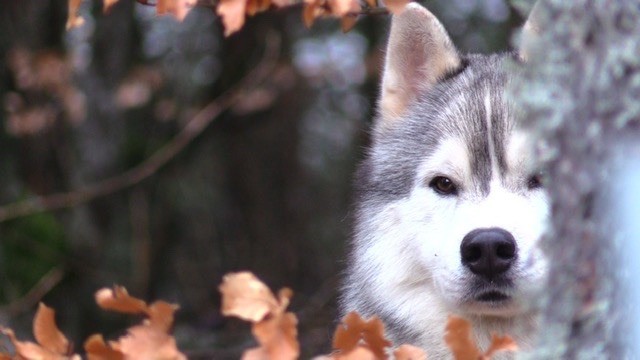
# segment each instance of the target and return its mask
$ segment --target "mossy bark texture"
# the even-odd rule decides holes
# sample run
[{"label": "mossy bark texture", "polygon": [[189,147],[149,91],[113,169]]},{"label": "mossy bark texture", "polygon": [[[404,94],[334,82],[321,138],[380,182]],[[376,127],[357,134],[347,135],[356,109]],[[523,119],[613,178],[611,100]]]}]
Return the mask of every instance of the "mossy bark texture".
[{"label": "mossy bark texture", "polygon": [[[630,254],[629,242],[640,243],[640,234],[627,231],[619,220],[627,215],[631,208],[621,208],[623,200],[640,191],[640,186],[622,186],[621,177],[633,178],[624,170],[640,163],[640,51],[640,1],[588,0],[543,0],[534,9],[538,35],[528,43],[526,63],[512,90],[517,103],[524,111],[525,125],[538,136],[537,154],[548,174],[547,186],[551,200],[550,229],[542,243],[549,257],[550,275],[547,290],[542,299],[543,312],[541,332],[533,357],[548,359],[615,359],[634,358],[632,335],[640,322],[629,297],[633,290],[629,283],[640,275],[629,270],[640,254]],[[634,216],[640,220],[640,212]]]}]

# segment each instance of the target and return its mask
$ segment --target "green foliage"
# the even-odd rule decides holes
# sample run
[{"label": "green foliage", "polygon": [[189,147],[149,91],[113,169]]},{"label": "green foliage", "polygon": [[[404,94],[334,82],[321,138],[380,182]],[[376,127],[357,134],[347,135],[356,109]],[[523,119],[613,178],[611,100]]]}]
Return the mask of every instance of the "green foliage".
[{"label": "green foliage", "polygon": [[55,267],[61,266],[69,249],[64,230],[61,224],[51,215],[46,213],[34,215],[3,224],[2,228],[0,246],[0,273],[3,280],[0,287],[0,301],[7,302],[25,294],[44,276]]}]

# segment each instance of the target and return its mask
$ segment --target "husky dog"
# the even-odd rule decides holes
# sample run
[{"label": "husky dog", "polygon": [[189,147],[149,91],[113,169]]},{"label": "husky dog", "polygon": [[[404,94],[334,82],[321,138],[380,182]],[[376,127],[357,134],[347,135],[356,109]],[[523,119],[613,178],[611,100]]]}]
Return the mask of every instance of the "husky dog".
[{"label": "husky dog", "polygon": [[511,336],[525,349],[536,330],[536,312],[529,301],[544,286],[547,269],[546,259],[536,245],[544,229],[549,205],[538,174],[532,164],[532,153],[527,134],[515,126],[516,112],[505,95],[505,87],[510,80],[504,66],[508,58],[516,59],[519,55],[461,55],[455,48],[440,22],[424,7],[412,2],[402,14],[393,17],[387,50],[377,117],[374,124],[372,145],[356,176],[356,204],[353,246],[341,302],[344,313],[354,310],[365,316],[377,315],[383,320],[389,337],[397,344],[407,343],[423,347],[431,359],[449,357],[443,338],[447,315],[455,314],[470,320],[480,345],[486,348],[492,332]]}]

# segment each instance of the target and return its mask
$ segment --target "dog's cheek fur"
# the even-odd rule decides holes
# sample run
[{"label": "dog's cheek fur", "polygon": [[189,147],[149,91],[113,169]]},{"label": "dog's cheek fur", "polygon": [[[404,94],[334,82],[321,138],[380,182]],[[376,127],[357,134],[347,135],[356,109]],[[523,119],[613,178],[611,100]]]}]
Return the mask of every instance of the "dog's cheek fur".
[{"label": "dog's cheek fur", "polygon": [[[401,200],[370,213],[366,233],[370,236],[375,236],[366,247],[358,247],[355,266],[356,270],[351,274],[367,274],[367,286],[363,288],[347,288],[346,301],[356,300],[361,303],[346,303],[346,308],[355,309],[367,316],[376,315],[383,319],[393,341],[410,342],[430,349],[430,354],[445,351],[442,342],[442,334],[449,310],[433,289],[432,269],[430,265],[422,261],[416,236],[417,228],[408,224],[403,212],[407,210],[406,200]],[[361,279],[354,279],[353,284],[362,283]]]}]

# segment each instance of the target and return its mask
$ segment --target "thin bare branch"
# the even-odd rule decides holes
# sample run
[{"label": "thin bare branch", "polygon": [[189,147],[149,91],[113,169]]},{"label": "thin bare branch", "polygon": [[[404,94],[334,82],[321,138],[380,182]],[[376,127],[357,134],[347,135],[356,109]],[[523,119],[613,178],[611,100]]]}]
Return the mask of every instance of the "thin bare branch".
[{"label": "thin bare branch", "polygon": [[37,213],[73,207],[103,196],[108,195],[139,183],[155,173],[184,149],[223,111],[231,106],[245,90],[252,88],[264,80],[274,67],[279,53],[280,45],[280,37],[273,33],[268,35],[265,53],[259,64],[237,85],[212,101],[198,112],[173,139],[146,160],[128,171],[73,191],[37,197],[5,205],[0,208],[0,223],[9,220]]},{"label": "thin bare branch", "polygon": [[60,268],[54,268],[46,274],[23,296],[13,301],[6,305],[0,307],[0,312],[9,316],[15,316],[30,310],[50,291],[59,283],[61,282],[64,277],[64,270]]}]

